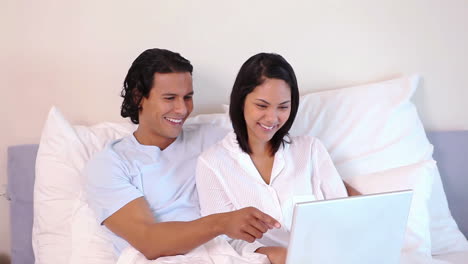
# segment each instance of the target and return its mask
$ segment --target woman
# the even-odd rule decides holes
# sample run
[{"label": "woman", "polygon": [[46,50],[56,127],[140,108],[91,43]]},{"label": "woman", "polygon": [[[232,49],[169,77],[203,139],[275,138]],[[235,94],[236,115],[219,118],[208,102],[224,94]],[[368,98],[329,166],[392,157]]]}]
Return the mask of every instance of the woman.
[{"label": "woman", "polygon": [[299,103],[299,92],[296,77],[290,64],[280,55],[274,54],[260,53],[248,59],[242,66],[235,81],[231,95],[229,115],[235,130],[199,157],[197,168],[197,187],[199,195],[202,215],[225,212],[251,206],[255,207],[275,218],[282,224],[281,228],[268,231],[262,238],[252,243],[236,240],[230,242],[240,254],[259,253],[266,254],[272,264],[285,262],[293,204],[297,202],[343,197],[348,196],[344,184],[336,170],[326,149],[318,139],[309,136],[289,137],[288,132],[295,119]]}]

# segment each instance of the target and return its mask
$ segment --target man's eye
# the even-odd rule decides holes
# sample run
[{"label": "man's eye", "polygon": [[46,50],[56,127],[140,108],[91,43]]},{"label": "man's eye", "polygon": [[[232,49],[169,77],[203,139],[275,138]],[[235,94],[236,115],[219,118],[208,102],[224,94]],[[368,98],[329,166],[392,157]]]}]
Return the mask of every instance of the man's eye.
[{"label": "man's eye", "polygon": [[174,97],[164,97],[165,100],[173,100],[176,98]]},{"label": "man's eye", "polygon": [[191,96],[188,96],[184,97],[184,100],[191,100],[194,98]]}]

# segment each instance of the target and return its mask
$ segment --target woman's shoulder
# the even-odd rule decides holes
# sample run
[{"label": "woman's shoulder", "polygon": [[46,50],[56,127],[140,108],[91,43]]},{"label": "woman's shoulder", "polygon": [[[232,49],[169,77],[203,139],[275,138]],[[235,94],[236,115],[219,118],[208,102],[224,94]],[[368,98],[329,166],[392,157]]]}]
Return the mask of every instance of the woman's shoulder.
[{"label": "woman's shoulder", "polygon": [[303,151],[308,150],[312,151],[312,153],[322,152],[323,150],[327,150],[325,146],[319,138],[313,136],[307,135],[303,135],[305,136],[299,136],[291,137],[289,146],[290,151],[303,153]]},{"label": "woman's shoulder", "polygon": [[291,146],[298,147],[303,147],[307,145],[313,145],[317,143],[321,144],[320,140],[317,138],[313,136],[307,135],[301,135],[303,136],[298,136],[290,137],[289,139]]}]

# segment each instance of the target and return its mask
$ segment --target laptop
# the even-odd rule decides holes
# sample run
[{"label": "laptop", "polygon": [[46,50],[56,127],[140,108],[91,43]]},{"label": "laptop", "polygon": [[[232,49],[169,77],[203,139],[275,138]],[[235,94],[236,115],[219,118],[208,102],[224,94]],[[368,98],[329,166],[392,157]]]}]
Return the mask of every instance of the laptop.
[{"label": "laptop", "polygon": [[348,197],[344,198],[298,203],[294,207],[292,224],[286,264],[309,264],[313,263],[326,264],[376,264],[399,264],[401,251],[403,243],[412,196],[412,190],[392,192]]}]

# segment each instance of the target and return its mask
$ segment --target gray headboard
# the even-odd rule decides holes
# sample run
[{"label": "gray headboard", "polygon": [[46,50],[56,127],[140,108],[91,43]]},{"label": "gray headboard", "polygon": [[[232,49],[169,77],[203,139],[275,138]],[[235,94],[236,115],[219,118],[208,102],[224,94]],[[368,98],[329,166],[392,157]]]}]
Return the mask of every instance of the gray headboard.
[{"label": "gray headboard", "polygon": [[[11,221],[11,233],[12,261],[16,264],[24,264],[34,263],[31,239],[33,215],[33,194],[35,159],[37,153],[38,145],[17,145],[8,148],[8,194],[11,201],[10,213]],[[451,132],[428,132],[428,138],[435,147],[434,158],[437,161],[451,211],[462,232],[468,237],[468,197],[468,193],[464,188],[468,183],[468,131],[455,131]]]},{"label": "gray headboard", "polygon": [[7,196],[10,200],[11,248],[12,263],[17,264],[30,264],[34,263],[34,258],[32,246],[33,205],[33,193],[35,174],[35,162],[38,149],[38,144],[32,145],[23,145],[13,146],[8,148],[8,158],[7,169],[8,179]]},{"label": "gray headboard", "polygon": [[442,132],[429,132],[428,135],[429,140],[434,146],[434,151],[433,158],[436,160],[442,180],[444,188],[452,215],[464,235],[468,238],[468,193],[466,190],[466,186],[468,186],[468,131],[446,131]]}]

